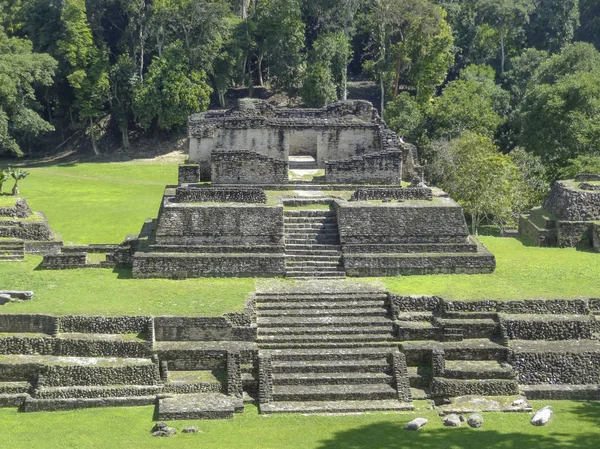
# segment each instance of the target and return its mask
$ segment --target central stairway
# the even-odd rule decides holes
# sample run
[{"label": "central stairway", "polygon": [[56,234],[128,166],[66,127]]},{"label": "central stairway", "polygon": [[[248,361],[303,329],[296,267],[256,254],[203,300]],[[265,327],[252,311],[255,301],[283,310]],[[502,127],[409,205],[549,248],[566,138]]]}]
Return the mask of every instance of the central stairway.
[{"label": "central stairway", "polygon": [[295,279],[320,278],[345,278],[345,273],[342,262],[342,256],[335,212],[330,210],[284,210],[285,249],[286,257],[286,277]]},{"label": "central stairway", "polygon": [[387,410],[408,410],[413,408],[404,357],[392,344],[392,321],[387,317],[386,294],[376,291],[337,291],[324,285],[322,293],[298,292],[257,292],[256,297],[259,355],[259,400],[261,413],[342,413]]}]

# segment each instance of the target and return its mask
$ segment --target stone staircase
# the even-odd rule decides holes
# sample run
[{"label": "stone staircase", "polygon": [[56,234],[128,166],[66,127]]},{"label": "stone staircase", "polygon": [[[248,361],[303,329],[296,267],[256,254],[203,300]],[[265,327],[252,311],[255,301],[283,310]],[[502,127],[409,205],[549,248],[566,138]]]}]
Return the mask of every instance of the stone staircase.
[{"label": "stone staircase", "polygon": [[386,295],[379,292],[347,292],[331,291],[327,293],[257,293],[256,302],[259,354],[259,400],[261,413],[341,413],[382,410],[405,410],[413,408],[409,392],[404,356],[387,341],[391,341],[392,322],[387,316]]},{"label": "stone staircase", "polygon": [[508,363],[508,347],[499,343],[501,338],[497,314],[484,312],[455,312],[447,311],[441,316],[434,316],[430,313],[414,312],[401,312],[394,325],[398,339],[403,340],[401,350],[406,354],[410,384],[413,389],[413,397],[445,398],[469,395],[492,396],[507,396],[520,394],[516,373]]},{"label": "stone staircase", "polygon": [[25,252],[25,248],[24,241],[20,239],[0,238],[0,262],[15,261],[20,261],[24,260]]},{"label": "stone staircase", "polygon": [[298,279],[309,278],[345,278],[345,272],[343,266],[341,249],[335,212],[328,210],[284,210],[285,249],[286,257],[286,277]]}]

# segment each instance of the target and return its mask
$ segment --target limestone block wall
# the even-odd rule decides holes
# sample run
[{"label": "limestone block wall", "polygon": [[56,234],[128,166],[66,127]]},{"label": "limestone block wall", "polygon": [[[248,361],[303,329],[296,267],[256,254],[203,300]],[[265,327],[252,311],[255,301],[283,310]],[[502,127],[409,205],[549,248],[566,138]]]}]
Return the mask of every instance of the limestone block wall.
[{"label": "limestone block wall", "polygon": [[585,221],[558,221],[556,225],[556,238],[557,246],[565,248],[566,247],[591,246],[592,240],[592,234],[593,222]]},{"label": "limestone block wall", "polygon": [[289,163],[266,156],[254,151],[238,150],[230,151],[213,151],[211,157],[211,179],[213,184],[284,184],[288,182],[289,172]]},{"label": "limestone block wall", "polygon": [[40,314],[0,314],[0,333],[38,333],[51,335],[55,333],[57,329],[58,323],[57,319],[53,316]]},{"label": "limestone block wall", "polygon": [[403,154],[399,151],[391,151],[387,152],[382,152],[366,154],[361,156],[355,156],[350,159],[342,160],[330,160],[326,162],[326,182],[331,183],[346,183],[350,184],[354,183],[377,184],[400,184],[402,177],[402,164]]},{"label": "limestone block wall", "polygon": [[374,187],[370,186],[368,187],[361,187],[356,190],[352,196],[353,200],[359,201],[380,200],[387,199],[407,201],[408,200],[418,200],[429,201],[433,200],[433,194],[431,189],[426,187],[413,187],[403,188],[399,186],[395,187],[391,186]]},{"label": "limestone block wall", "polygon": [[155,335],[156,341],[254,341],[256,338],[256,329],[248,325],[244,326],[235,326],[231,321],[224,317],[156,317],[154,321],[155,325]]},{"label": "limestone block wall", "polygon": [[283,206],[243,205],[235,204],[219,205],[196,203],[177,203],[166,197],[158,221],[156,233],[156,243],[168,245],[226,245],[279,244],[283,242]]},{"label": "limestone block wall", "polygon": [[29,217],[32,213],[25,198],[16,198],[14,206],[6,207],[0,207],[0,217],[4,217],[25,218]]},{"label": "limestone block wall", "polygon": [[39,212],[37,212],[24,219],[18,218],[6,218],[0,221],[0,237],[17,238],[28,240],[49,241],[53,239],[54,235],[44,215]]},{"label": "limestone block wall", "polygon": [[550,192],[542,207],[553,214],[561,220],[572,221],[579,221],[600,220],[600,191],[587,191],[579,189],[577,185],[574,181],[558,181],[553,184]]},{"label": "limestone block wall", "polygon": [[183,164],[178,166],[178,184],[196,183],[200,181],[200,164]]},{"label": "limestone block wall", "polygon": [[267,197],[263,189],[258,187],[233,186],[229,187],[219,187],[211,186],[209,187],[178,187],[176,190],[175,201],[180,203],[191,202],[215,202],[238,203],[267,203]]},{"label": "limestone block wall", "polygon": [[456,243],[465,242],[469,234],[462,209],[458,204],[448,198],[436,198],[435,201],[414,201],[383,203],[351,202],[345,203],[337,201],[337,216],[341,245],[356,243],[390,244],[395,243],[437,243],[441,242]]}]

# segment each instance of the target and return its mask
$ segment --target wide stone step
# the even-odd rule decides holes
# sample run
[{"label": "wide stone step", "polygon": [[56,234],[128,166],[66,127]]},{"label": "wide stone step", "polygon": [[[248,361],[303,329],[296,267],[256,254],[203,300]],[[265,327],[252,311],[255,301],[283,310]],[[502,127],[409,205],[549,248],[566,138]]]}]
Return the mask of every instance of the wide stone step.
[{"label": "wide stone step", "polygon": [[157,385],[107,385],[105,386],[71,386],[49,387],[41,387],[34,391],[33,397],[40,399],[55,399],[78,398],[94,398],[125,397],[150,396],[159,394],[164,387]]},{"label": "wide stone step", "polygon": [[372,325],[377,325],[386,326],[391,332],[392,328],[392,322],[388,319],[384,317],[373,317],[351,316],[347,317],[341,316],[296,317],[288,317],[284,316],[276,317],[263,317],[261,316],[256,319],[260,330],[270,327],[304,327],[308,326],[317,327],[325,326],[340,327],[352,326],[361,327],[368,327]]},{"label": "wide stone step", "polygon": [[284,210],[284,217],[326,217],[324,218],[330,217],[334,217],[336,216],[335,212],[327,210]]},{"label": "wide stone step", "polygon": [[366,303],[367,306],[355,308],[351,305],[339,306],[340,303],[333,303],[336,307],[331,307],[331,304],[323,303],[318,303],[319,307],[306,307],[293,309],[289,308],[282,309],[280,308],[268,310],[261,305],[257,311],[261,317],[294,316],[374,316],[387,317],[387,310],[382,307],[373,308],[372,304]]},{"label": "wide stone step", "polygon": [[483,319],[490,319],[494,320],[499,315],[495,312],[474,312],[452,311],[444,311],[444,318],[453,319],[466,319],[470,320]]},{"label": "wide stone step", "polygon": [[382,372],[370,373],[350,373],[347,372],[343,373],[276,373],[273,377],[273,385],[340,385],[381,384],[392,385],[394,380],[391,375]]},{"label": "wide stone step", "polygon": [[0,355],[0,381],[19,381],[36,379],[41,373],[44,377],[44,386],[96,385],[132,384],[139,385],[156,385],[159,379],[157,366],[149,359],[141,358],[93,357],[71,357],[40,355]]},{"label": "wide stone step", "polygon": [[469,340],[444,342],[428,341],[414,341],[404,342],[400,345],[401,349],[405,354],[409,365],[417,365],[425,358],[430,357],[431,351],[435,349],[443,349],[445,353],[445,360],[505,360],[509,349],[488,339],[467,339]]},{"label": "wide stone step", "polygon": [[363,384],[357,385],[348,384],[344,385],[279,385],[273,386],[272,397],[272,401],[332,401],[355,400],[381,400],[397,398],[397,394],[396,389],[387,384]]},{"label": "wide stone step", "polygon": [[272,361],[280,361],[285,360],[289,361],[312,360],[346,360],[369,359],[375,359],[380,360],[388,355],[393,350],[389,347],[371,347],[367,348],[358,348],[354,349],[340,348],[316,349],[282,349],[262,351],[271,356]]},{"label": "wide stone step", "polygon": [[447,360],[445,366],[444,377],[456,379],[514,379],[516,376],[511,366],[505,363],[500,363],[496,361],[460,360]]},{"label": "wide stone step", "polygon": [[26,397],[20,409],[23,412],[30,412],[67,410],[71,410],[87,408],[110,407],[134,407],[154,405],[156,402],[156,395],[149,396],[121,397],[85,398],[71,398],[49,399],[41,399]]},{"label": "wide stone step", "polygon": [[286,246],[285,254],[286,258],[302,259],[306,258],[306,260],[314,260],[323,257],[327,258],[331,257],[335,257],[339,258],[342,256],[342,252],[338,249],[334,250],[320,250],[310,249],[310,245],[307,246],[308,249],[287,249],[290,245]]},{"label": "wide stone step", "polygon": [[31,387],[31,383],[24,381],[14,381],[10,382],[0,382],[0,395],[26,394],[30,391]]},{"label": "wide stone step", "polygon": [[237,398],[217,393],[202,393],[200,394],[190,394],[172,395],[168,397],[159,399],[157,417],[158,420],[184,420],[207,419],[221,419],[232,418],[235,413],[242,412],[244,407],[242,399]]},{"label": "wide stone step", "polygon": [[443,377],[434,377],[431,384],[431,395],[435,397],[454,397],[471,395],[482,396],[507,396],[519,394],[519,387],[516,380],[504,379],[451,379]]},{"label": "wide stone step", "polygon": [[332,258],[334,259],[326,260],[313,261],[305,260],[293,260],[287,259],[285,262],[286,270],[302,269],[309,268],[313,270],[318,269],[323,269],[327,270],[336,269],[342,266],[339,258]]},{"label": "wide stone step", "polygon": [[600,384],[580,384],[576,385],[570,384],[539,384],[537,385],[521,385],[520,387],[529,400],[584,400],[588,401],[595,400],[600,400]]},{"label": "wide stone step", "polygon": [[321,360],[286,360],[272,361],[272,367],[273,373],[331,373],[354,372],[382,372],[387,373],[390,368],[387,358],[381,358],[377,359]]},{"label": "wide stone step", "polygon": [[311,246],[315,245],[332,246],[339,246],[339,240],[338,236],[326,236],[315,238],[301,238],[291,237],[286,235],[284,238],[284,243],[286,248],[290,245],[296,245]]},{"label": "wide stone step", "polygon": [[4,255],[0,254],[0,261],[10,262],[15,261],[20,261],[24,260],[24,255],[16,255],[18,254],[10,255]]},{"label": "wide stone step", "polygon": [[435,327],[430,321],[396,321],[394,324],[394,334],[402,341],[435,339],[441,329]]},{"label": "wide stone step", "polygon": [[316,254],[312,255],[304,254],[285,254],[285,262],[312,262],[316,265],[322,263],[328,263],[332,262],[339,263],[341,262],[341,255],[337,254],[330,255],[328,254]]},{"label": "wide stone step", "polygon": [[434,321],[445,329],[452,329],[459,330],[462,334],[463,338],[489,338],[499,331],[499,326],[497,322],[490,318],[476,319],[461,318],[461,319],[438,318]]},{"label": "wide stone step", "polygon": [[257,303],[269,303],[282,302],[286,303],[297,302],[312,302],[316,301],[323,302],[338,302],[362,300],[374,301],[375,300],[387,301],[387,294],[378,292],[354,292],[346,293],[342,292],[320,293],[313,293],[309,292],[305,293],[276,293],[256,292],[256,299]]},{"label": "wide stone step", "polygon": [[358,334],[326,334],[304,335],[291,335],[287,334],[279,335],[259,335],[257,338],[257,343],[279,343],[288,345],[292,345],[296,343],[320,343],[325,345],[325,348],[327,343],[334,345],[337,343],[369,343],[393,341],[391,333],[370,334],[366,333]]},{"label": "wide stone step", "polygon": [[292,223],[286,222],[284,225],[285,232],[300,232],[309,231],[316,230],[314,231],[327,230],[333,230],[337,233],[337,223],[333,222],[312,222],[296,223]]},{"label": "wide stone step", "polygon": [[329,349],[333,348],[340,349],[351,349],[378,348],[386,345],[390,345],[387,347],[396,347],[398,346],[393,344],[393,339],[370,341],[366,341],[348,339],[345,341],[333,341],[321,340],[308,342],[298,341],[289,341],[271,342],[259,341],[261,350],[276,350],[287,349],[291,350],[308,349]]},{"label": "wide stone step", "polygon": [[392,333],[389,326],[348,327],[333,327],[329,328],[304,326],[299,326],[297,327],[276,327],[265,329],[259,328],[258,333],[258,337],[263,337],[293,335],[314,335],[325,334],[333,336],[343,334],[349,335],[353,334],[370,335],[388,335]]},{"label": "wide stone step", "polygon": [[340,245],[312,244],[286,244],[285,246],[286,252],[291,251],[303,250],[301,251],[309,250],[313,250],[319,253],[329,251],[334,251],[337,253],[341,253],[341,249]]},{"label": "wide stone step", "polygon": [[345,278],[345,272],[343,271],[296,271],[286,272],[286,278],[300,280],[308,280],[317,278],[322,279],[338,279]]},{"label": "wide stone step", "polygon": [[261,413],[269,414],[288,413],[316,414],[355,413],[374,411],[400,411],[413,410],[415,406],[411,403],[402,403],[397,400],[389,399],[390,400],[368,401],[337,401],[333,402],[323,401],[291,401],[273,402],[260,405]]},{"label": "wide stone step", "polygon": [[257,304],[257,309],[260,314],[266,316],[265,311],[278,310],[284,313],[288,310],[312,310],[310,309],[321,310],[334,311],[337,309],[348,309],[352,310],[361,309],[382,309],[386,310],[384,301],[380,300],[375,300],[371,301],[367,300],[351,300],[343,302],[314,301],[296,302],[266,302]]}]

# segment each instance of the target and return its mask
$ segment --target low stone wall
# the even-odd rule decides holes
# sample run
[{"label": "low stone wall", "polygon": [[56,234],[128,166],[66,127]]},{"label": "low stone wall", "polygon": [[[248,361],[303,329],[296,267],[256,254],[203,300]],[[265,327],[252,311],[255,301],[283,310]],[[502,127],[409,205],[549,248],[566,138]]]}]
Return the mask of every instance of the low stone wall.
[{"label": "low stone wall", "polygon": [[434,397],[455,397],[468,395],[489,396],[508,396],[520,394],[517,383],[512,380],[506,379],[480,379],[465,381],[465,380],[441,378],[435,377],[431,384],[431,395]]},{"label": "low stone wall", "polygon": [[42,213],[36,212],[36,215],[38,215],[39,219],[33,220],[29,217],[25,219],[8,219],[0,221],[0,237],[17,238],[27,240],[31,240],[48,241],[53,239],[54,235]]},{"label": "low stone wall", "polygon": [[196,183],[200,181],[200,164],[181,164],[178,168],[178,183],[179,185],[191,183]]},{"label": "low stone wall", "polygon": [[493,273],[496,264],[494,256],[484,249],[477,253],[464,253],[458,254],[446,253],[421,255],[403,254],[344,254],[344,267],[347,275],[361,277],[411,275],[446,274],[472,274]]},{"label": "low stone wall", "polygon": [[263,203],[267,203],[267,197],[263,189],[258,187],[179,187],[176,189],[175,202],[206,202]]},{"label": "low stone wall", "polygon": [[600,220],[600,191],[586,191],[578,189],[574,181],[558,181],[553,184],[550,192],[543,205],[544,209],[550,212],[560,219],[568,221],[581,221]]},{"label": "low stone wall", "polygon": [[256,152],[244,150],[222,151],[214,150],[211,155],[211,180],[213,184],[272,184],[287,183],[289,166],[288,162],[262,155]]},{"label": "low stone wall", "polygon": [[26,218],[32,214],[31,210],[28,205],[26,199],[22,198],[15,198],[15,205],[11,207],[0,207],[0,217]]},{"label": "low stone wall", "polygon": [[600,352],[588,352],[584,349],[579,351],[575,343],[571,352],[555,351],[550,341],[547,347],[535,351],[523,350],[513,350],[509,356],[509,362],[518,374],[520,384],[528,385],[545,384],[600,384]]},{"label": "low stone wall", "polygon": [[430,188],[422,187],[413,187],[403,188],[399,186],[395,187],[388,186],[384,187],[362,187],[357,189],[352,196],[352,199],[358,201],[381,200],[388,199],[405,201],[412,200],[418,200],[431,201],[433,198],[432,190]]},{"label": "low stone wall", "polygon": [[325,178],[327,183],[392,184],[400,184],[402,177],[402,169],[403,153],[397,150],[395,151],[385,151],[357,156],[347,160],[329,161],[325,162]]},{"label": "low stone wall", "polygon": [[155,327],[155,337],[156,341],[256,341],[256,328],[252,327],[248,324],[240,326],[234,325],[230,320],[225,317],[155,317],[154,321]]},{"label": "low stone wall", "polygon": [[591,246],[592,238],[592,231],[593,223],[584,221],[557,221],[557,246],[562,248],[571,247],[587,247]]},{"label": "low stone wall", "polygon": [[428,201],[393,203],[337,202],[337,209],[338,225],[341,244],[355,244],[366,243],[383,244],[465,242],[469,234],[462,209],[458,204],[447,198],[436,198],[436,201]]},{"label": "low stone wall", "polygon": [[149,333],[150,316],[117,316],[113,317],[99,316],[89,316],[68,315],[59,317],[60,332],[77,333],[115,334]]},{"label": "low stone wall", "polygon": [[105,385],[156,385],[160,380],[157,365],[149,363],[136,365],[115,366],[65,365],[52,365],[43,367],[39,371],[43,378],[43,385],[48,387],[53,386],[65,386],[80,385],[84,386]]},{"label": "low stone wall", "polygon": [[592,244],[594,249],[598,252],[600,252],[600,224],[596,223],[594,223],[592,227]]},{"label": "low stone wall", "polygon": [[600,181],[600,176],[599,174],[585,173],[579,173],[575,178],[575,182],[579,182]]},{"label": "low stone wall", "polygon": [[279,206],[227,204],[219,205],[196,203],[175,203],[166,198],[160,213],[156,233],[156,243],[160,245],[180,245],[184,246],[193,245],[269,245],[283,243],[283,206]]},{"label": "low stone wall", "polygon": [[569,314],[584,315],[590,312],[587,299],[576,299],[572,300],[558,299],[527,299],[525,300],[507,300],[509,301],[495,300],[465,301],[454,301],[442,300],[443,307],[444,311],[477,312],[497,312],[509,314]]},{"label": "low stone wall", "polygon": [[0,333],[38,333],[52,335],[56,333],[58,322],[56,317],[50,315],[34,314],[0,314]]},{"label": "low stone wall", "polygon": [[43,256],[42,266],[46,269],[65,269],[84,268],[87,263],[87,253],[59,253],[57,254],[47,254]]},{"label": "low stone wall", "polygon": [[511,315],[501,314],[500,316],[506,329],[508,339],[516,340],[559,340],[582,339],[589,339],[593,338],[594,328],[594,322],[593,317],[586,315],[565,315],[561,316],[553,315]]},{"label": "low stone wall", "polygon": [[405,311],[415,311],[432,312],[438,310],[441,304],[444,300],[442,298],[434,296],[408,295],[394,295],[390,295],[390,300],[395,310],[400,312]]},{"label": "low stone wall", "polygon": [[171,278],[180,279],[200,277],[270,277],[283,276],[285,272],[285,255],[272,253],[262,254],[251,253],[247,254],[193,254],[137,253],[134,259],[132,272],[135,278]]},{"label": "low stone wall", "polygon": [[125,398],[121,397],[109,398],[92,398],[88,399],[84,398],[54,399],[35,399],[27,397],[23,403],[21,409],[22,412],[57,411],[69,410],[100,407],[139,406],[145,406],[154,405],[156,401],[156,396],[142,396],[138,397],[129,397]]}]

